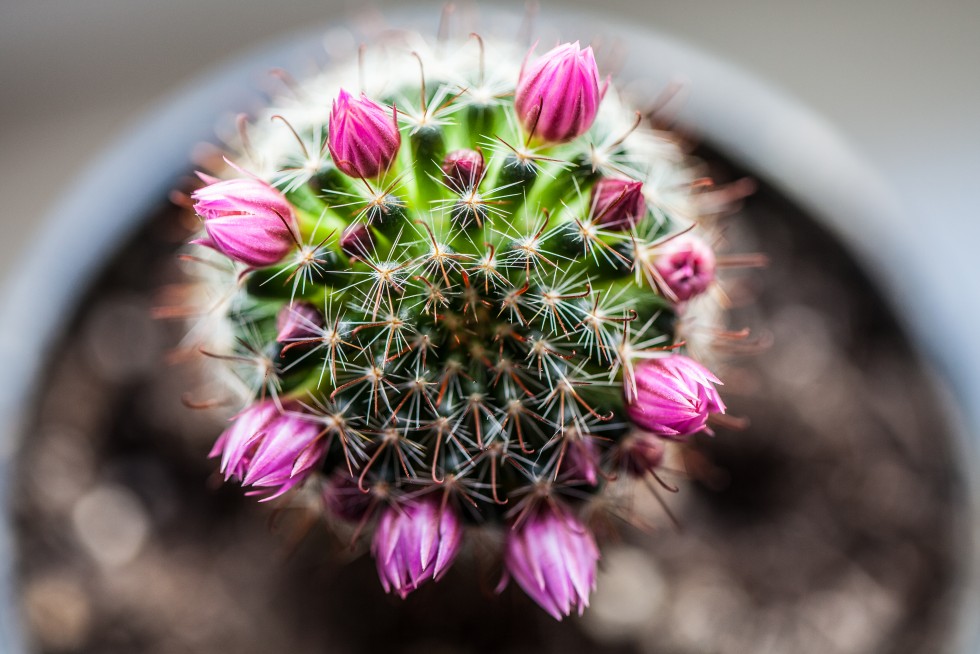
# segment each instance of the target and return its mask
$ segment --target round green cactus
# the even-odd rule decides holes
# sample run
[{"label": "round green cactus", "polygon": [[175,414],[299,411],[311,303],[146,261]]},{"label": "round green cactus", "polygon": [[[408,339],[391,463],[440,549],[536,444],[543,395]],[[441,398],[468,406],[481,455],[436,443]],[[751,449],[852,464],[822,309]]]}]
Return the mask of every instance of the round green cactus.
[{"label": "round green cactus", "polygon": [[[592,537],[574,515],[614,478],[652,472],[664,454],[661,439],[682,440],[706,427],[708,415],[725,411],[709,371],[685,356],[677,325],[714,281],[714,254],[698,236],[697,175],[669,135],[653,130],[599,74],[591,49],[566,43],[535,59],[510,43],[473,38],[430,45],[412,35],[407,46],[388,45],[303,83],[243,129],[224,182],[204,175],[206,186],[193,194],[206,234],[195,242],[210,246],[226,274],[208,273],[204,285],[218,298],[224,328],[210,330],[204,350],[228,363],[247,406],[214,446],[224,474],[271,498],[316,479],[335,514],[365,522],[386,514],[430,516],[418,503],[440,498],[430,529],[453,532],[450,561],[458,545],[457,523],[508,523],[512,530],[565,534],[570,522],[588,535],[582,551],[593,553]],[[401,522],[388,516],[374,549],[385,585],[405,594],[434,573],[398,565]],[[511,560],[526,548],[508,548],[508,567],[524,588],[557,618],[588,601],[580,592],[549,598],[528,587],[527,562]],[[596,554],[576,563],[593,583]]]}]

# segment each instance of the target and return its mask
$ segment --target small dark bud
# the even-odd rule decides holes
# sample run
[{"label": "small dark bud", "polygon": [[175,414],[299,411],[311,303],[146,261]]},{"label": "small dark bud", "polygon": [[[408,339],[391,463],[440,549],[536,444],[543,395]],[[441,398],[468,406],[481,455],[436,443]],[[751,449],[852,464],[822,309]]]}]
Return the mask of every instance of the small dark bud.
[{"label": "small dark bud", "polygon": [[467,190],[477,188],[482,178],[485,166],[483,155],[479,151],[467,149],[461,149],[448,153],[443,161],[442,168],[447,185],[458,193],[463,193]]}]

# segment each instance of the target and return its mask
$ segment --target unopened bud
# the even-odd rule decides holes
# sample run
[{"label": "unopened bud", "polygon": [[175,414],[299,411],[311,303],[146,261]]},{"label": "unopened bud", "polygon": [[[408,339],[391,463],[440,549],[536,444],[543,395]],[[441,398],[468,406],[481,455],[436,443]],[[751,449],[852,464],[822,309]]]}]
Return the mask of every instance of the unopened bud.
[{"label": "unopened bud", "polygon": [[395,116],[385,108],[371,100],[364,93],[358,100],[342,89],[333,104],[329,120],[328,147],[336,167],[348,176],[369,179],[378,177],[388,169],[397,155],[401,144],[401,137]]},{"label": "unopened bud", "polygon": [[223,181],[200,175],[209,184],[193,193],[195,211],[203,218],[207,237],[194,242],[213,248],[231,258],[254,268],[262,268],[278,263],[294,248],[295,242],[291,231],[296,226],[292,207],[281,193],[264,182],[254,178],[237,178]]},{"label": "unopened bud", "polygon": [[276,340],[280,343],[288,343],[316,337],[324,323],[323,315],[311,304],[307,302],[295,302],[283,306],[277,316],[277,335]]},{"label": "unopened bud", "polygon": [[345,231],[340,240],[341,249],[350,257],[367,258],[374,250],[375,245],[373,236],[368,225],[361,223],[349,226]]},{"label": "unopened bud", "polygon": [[549,143],[559,143],[569,141],[588,131],[595,119],[603,93],[599,86],[599,75],[592,48],[580,49],[579,42],[558,46],[524,67],[521,73],[515,96],[515,106],[519,120],[525,129],[535,137]]},{"label": "unopened bud", "polygon": [[654,265],[668,287],[678,301],[686,301],[704,292],[715,280],[716,259],[713,251],[709,245],[697,236],[686,234],[672,239],[659,248]]},{"label": "unopened bud", "polygon": [[448,153],[442,162],[442,169],[446,182],[449,187],[458,193],[462,193],[470,189],[475,189],[482,179],[485,165],[483,155],[477,150],[461,149]]},{"label": "unopened bud", "polygon": [[713,413],[725,413],[725,407],[715,386],[721,383],[708,369],[687,356],[676,354],[666,357],[642,361],[635,366],[635,396],[629,383],[624,389],[627,396],[627,411],[631,420],[642,429],[662,437],[680,439],[705,429],[708,417]]},{"label": "unopened bud", "polygon": [[637,224],[646,216],[647,208],[646,201],[643,195],[641,182],[632,179],[610,178],[604,178],[599,180],[593,188],[591,202],[593,221],[604,229],[621,230],[628,230]]}]

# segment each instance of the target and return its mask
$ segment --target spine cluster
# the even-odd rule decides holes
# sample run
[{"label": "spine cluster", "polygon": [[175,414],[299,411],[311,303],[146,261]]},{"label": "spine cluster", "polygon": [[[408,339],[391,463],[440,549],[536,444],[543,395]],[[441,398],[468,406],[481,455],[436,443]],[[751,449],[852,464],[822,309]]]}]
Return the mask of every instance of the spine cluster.
[{"label": "spine cluster", "polygon": [[229,319],[231,337],[205,353],[225,360],[249,399],[212,449],[224,474],[266,500],[304,484],[322,488],[325,509],[346,520],[376,525],[372,548],[384,589],[404,595],[450,568],[467,525],[504,524],[507,536],[503,554],[509,576],[556,619],[587,606],[599,551],[580,509],[618,477],[645,476],[662,463],[665,439],[684,440],[724,410],[713,374],[687,354],[676,328],[690,302],[714,284],[715,255],[697,231],[694,183],[678,150],[625,106],[600,73],[591,49],[565,43],[520,65],[512,47],[476,39],[457,44],[455,54],[415,49],[390,71],[369,68],[387,81],[362,93],[340,74],[312,81],[243,139],[222,180],[201,174],[204,185],[191,196],[204,232],[194,243],[211,248],[236,269],[233,293],[218,309]]}]

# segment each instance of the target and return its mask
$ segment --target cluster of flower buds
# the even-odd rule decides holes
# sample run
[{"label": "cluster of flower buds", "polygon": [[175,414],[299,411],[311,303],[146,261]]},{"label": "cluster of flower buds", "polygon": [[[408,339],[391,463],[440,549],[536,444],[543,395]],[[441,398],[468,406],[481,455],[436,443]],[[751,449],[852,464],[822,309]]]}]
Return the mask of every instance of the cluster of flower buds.
[{"label": "cluster of flower buds", "polygon": [[[715,256],[698,229],[697,184],[676,145],[642,124],[601,76],[591,48],[567,43],[523,62],[513,46],[478,39],[457,43],[458,54],[419,79],[422,53],[371,71],[386,84],[353,96],[357,66],[340,67],[307,88],[251,127],[249,157],[236,158],[224,181],[202,174],[205,185],[192,194],[205,234],[196,241],[228,257],[235,300],[221,304],[235,338],[210,348],[246,384],[250,398],[212,448],[222,473],[268,501],[300,486],[317,491],[328,514],[374,528],[371,548],[384,589],[402,597],[450,570],[469,528],[502,528],[505,575],[557,620],[588,607],[600,552],[587,520],[586,505],[611,487],[654,472],[661,465],[669,442],[686,442],[726,408],[716,388],[720,380],[690,355],[674,330],[682,313],[715,282]],[[260,160],[266,169],[243,169]]]}]

